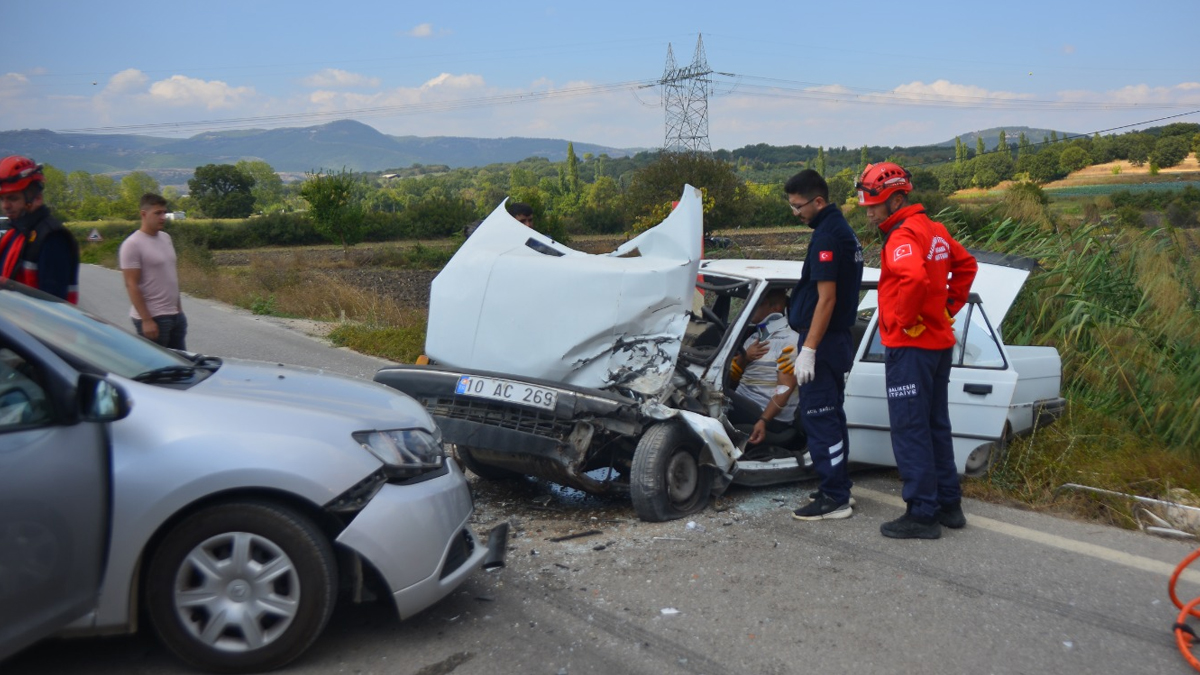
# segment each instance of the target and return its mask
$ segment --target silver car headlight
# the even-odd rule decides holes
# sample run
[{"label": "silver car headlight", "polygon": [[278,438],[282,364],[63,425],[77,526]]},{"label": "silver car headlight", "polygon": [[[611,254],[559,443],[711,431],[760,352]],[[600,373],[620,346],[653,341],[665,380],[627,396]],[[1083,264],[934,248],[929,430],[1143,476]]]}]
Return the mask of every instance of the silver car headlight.
[{"label": "silver car headlight", "polygon": [[398,429],[396,430],[364,431],[352,434],[354,440],[384,463],[386,473],[393,477],[410,477],[441,469],[444,464],[445,454],[440,430],[436,430],[432,433],[418,429]]}]

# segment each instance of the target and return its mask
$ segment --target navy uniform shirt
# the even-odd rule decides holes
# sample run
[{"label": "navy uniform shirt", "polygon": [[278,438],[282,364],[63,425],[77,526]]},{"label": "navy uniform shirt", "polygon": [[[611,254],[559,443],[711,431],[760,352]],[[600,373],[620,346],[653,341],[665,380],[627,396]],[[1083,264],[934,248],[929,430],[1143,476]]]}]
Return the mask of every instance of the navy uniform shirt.
[{"label": "navy uniform shirt", "polygon": [[835,305],[827,331],[847,330],[855,323],[863,270],[863,257],[860,243],[838,207],[830,203],[819,212],[812,223],[813,231],[800,279],[792,295],[789,311],[789,324],[801,334],[809,329],[818,300],[817,281],[836,281]]}]

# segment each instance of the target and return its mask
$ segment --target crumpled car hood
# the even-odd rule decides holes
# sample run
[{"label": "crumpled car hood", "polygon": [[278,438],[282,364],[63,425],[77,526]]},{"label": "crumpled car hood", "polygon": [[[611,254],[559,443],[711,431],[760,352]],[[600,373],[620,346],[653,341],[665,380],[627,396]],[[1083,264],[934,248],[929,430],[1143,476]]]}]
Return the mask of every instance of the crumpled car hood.
[{"label": "crumpled car hood", "polygon": [[595,389],[616,386],[647,394],[659,392],[671,377],[691,310],[704,230],[701,191],[686,185],[676,209],[662,222],[608,254],[596,255],[576,251],[516,222],[501,204],[472,234],[432,283],[426,346],[426,355],[442,365],[542,378]]}]

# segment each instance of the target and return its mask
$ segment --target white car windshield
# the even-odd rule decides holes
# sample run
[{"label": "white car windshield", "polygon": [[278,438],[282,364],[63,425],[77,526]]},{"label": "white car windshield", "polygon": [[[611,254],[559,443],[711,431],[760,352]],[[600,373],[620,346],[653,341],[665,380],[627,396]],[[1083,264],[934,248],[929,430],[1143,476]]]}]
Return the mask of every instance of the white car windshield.
[{"label": "white car windshield", "polygon": [[64,302],[34,292],[18,290],[15,285],[7,284],[0,288],[0,312],[40,341],[69,361],[128,378],[134,378],[140,374],[165,368],[194,366],[192,362],[183,356],[123,330]]}]

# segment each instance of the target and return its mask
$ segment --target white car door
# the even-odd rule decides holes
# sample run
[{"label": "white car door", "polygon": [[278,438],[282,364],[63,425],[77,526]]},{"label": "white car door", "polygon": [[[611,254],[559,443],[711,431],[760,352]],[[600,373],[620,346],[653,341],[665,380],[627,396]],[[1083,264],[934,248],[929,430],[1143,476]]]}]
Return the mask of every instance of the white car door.
[{"label": "white car door", "polygon": [[[1010,365],[998,335],[988,321],[979,297],[972,294],[972,300],[958,313],[955,328],[957,342],[954,349],[948,396],[957,465],[960,473],[978,469],[978,462],[986,462],[986,455],[971,457],[977,449],[982,453],[1005,437],[1005,427],[1017,380],[1017,373]],[[879,338],[876,313],[856,354],[847,382],[845,406],[850,433],[850,457],[852,461],[895,466],[891,445],[884,370],[884,349]],[[874,308],[873,290],[860,306],[864,308]]]}]

